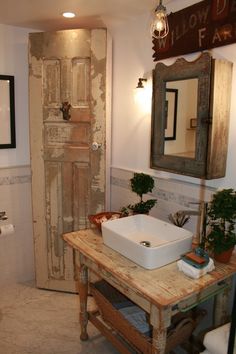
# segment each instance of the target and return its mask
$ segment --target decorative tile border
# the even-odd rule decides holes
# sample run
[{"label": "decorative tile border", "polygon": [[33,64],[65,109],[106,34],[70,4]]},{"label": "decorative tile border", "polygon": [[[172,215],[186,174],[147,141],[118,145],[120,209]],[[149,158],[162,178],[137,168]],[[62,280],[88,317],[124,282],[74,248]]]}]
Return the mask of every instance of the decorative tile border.
[{"label": "decorative tile border", "polygon": [[14,176],[0,177],[0,186],[6,185],[21,184],[27,183],[31,183],[31,175],[26,175],[24,176]]},{"label": "decorative tile border", "polygon": [[[176,193],[154,187],[153,191],[151,195],[160,200],[167,201],[165,202],[175,203],[181,205],[185,207],[189,207],[189,204],[199,202],[199,200],[198,199],[183,195],[183,194]],[[129,180],[115,177],[111,176],[111,184],[115,186],[130,190],[130,185]],[[155,183],[157,183],[157,178],[154,177]]]},{"label": "decorative tile border", "polygon": [[130,185],[129,180],[125,179],[123,179],[111,176],[111,184],[122,188],[129,189],[130,189]]}]

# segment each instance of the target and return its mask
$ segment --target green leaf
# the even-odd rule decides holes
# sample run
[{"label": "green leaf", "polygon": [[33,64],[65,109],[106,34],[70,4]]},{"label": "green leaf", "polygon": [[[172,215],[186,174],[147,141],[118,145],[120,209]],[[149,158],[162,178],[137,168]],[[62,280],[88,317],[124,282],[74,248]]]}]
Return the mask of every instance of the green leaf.
[{"label": "green leaf", "polygon": [[146,174],[142,173],[134,173],[134,177],[130,180],[131,184],[131,188],[133,192],[140,196],[141,200],[144,193],[145,194],[152,191],[154,187],[154,179],[150,176]]},{"label": "green leaf", "polygon": [[207,212],[207,224],[209,228],[206,238],[206,243],[208,246],[208,248],[214,250],[215,253],[220,253],[236,245],[235,220],[236,222],[236,192],[232,189],[223,189],[223,190],[216,192],[213,196],[212,200],[209,205]]}]

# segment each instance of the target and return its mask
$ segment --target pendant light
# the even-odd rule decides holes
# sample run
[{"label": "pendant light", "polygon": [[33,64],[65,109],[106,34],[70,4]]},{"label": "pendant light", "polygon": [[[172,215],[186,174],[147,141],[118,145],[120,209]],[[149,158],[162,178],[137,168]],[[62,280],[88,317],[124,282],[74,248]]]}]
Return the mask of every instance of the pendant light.
[{"label": "pendant light", "polygon": [[157,6],[153,15],[153,19],[151,23],[151,29],[150,27],[152,37],[159,39],[163,38],[167,36],[169,32],[169,28],[167,16],[166,7],[162,5],[162,0],[160,0],[159,3],[159,5]]}]

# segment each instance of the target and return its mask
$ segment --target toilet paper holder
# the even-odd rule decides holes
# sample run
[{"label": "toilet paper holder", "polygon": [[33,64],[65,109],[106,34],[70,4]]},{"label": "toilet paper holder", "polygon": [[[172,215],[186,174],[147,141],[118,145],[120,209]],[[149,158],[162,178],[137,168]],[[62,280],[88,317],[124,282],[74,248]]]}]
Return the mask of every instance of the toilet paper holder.
[{"label": "toilet paper holder", "polygon": [[7,220],[8,218],[5,211],[0,211],[0,221]]}]

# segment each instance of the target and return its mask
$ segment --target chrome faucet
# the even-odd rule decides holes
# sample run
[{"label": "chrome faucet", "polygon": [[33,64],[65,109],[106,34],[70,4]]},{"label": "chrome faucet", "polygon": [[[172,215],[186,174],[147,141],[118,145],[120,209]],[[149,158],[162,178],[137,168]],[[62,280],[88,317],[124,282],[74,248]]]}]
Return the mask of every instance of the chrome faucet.
[{"label": "chrome faucet", "polygon": [[184,210],[179,210],[178,212],[183,214],[184,215],[201,215],[202,212],[204,208],[206,203],[202,201],[200,202],[190,202],[189,205],[191,204],[192,205],[197,205],[199,206],[197,210],[193,209],[192,211],[192,209]]},{"label": "chrome faucet", "polygon": [[206,235],[206,227],[207,219],[206,221],[208,203],[203,201],[199,202],[193,203],[188,203],[190,204],[194,204],[199,206],[197,210],[190,210],[192,209],[186,210],[180,210],[176,213],[182,214],[184,216],[188,216],[195,215],[199,216],[197,228],[197,231],[195,237],[193,237],[193,243],[197,244],[201,244],[204,239]]}]

